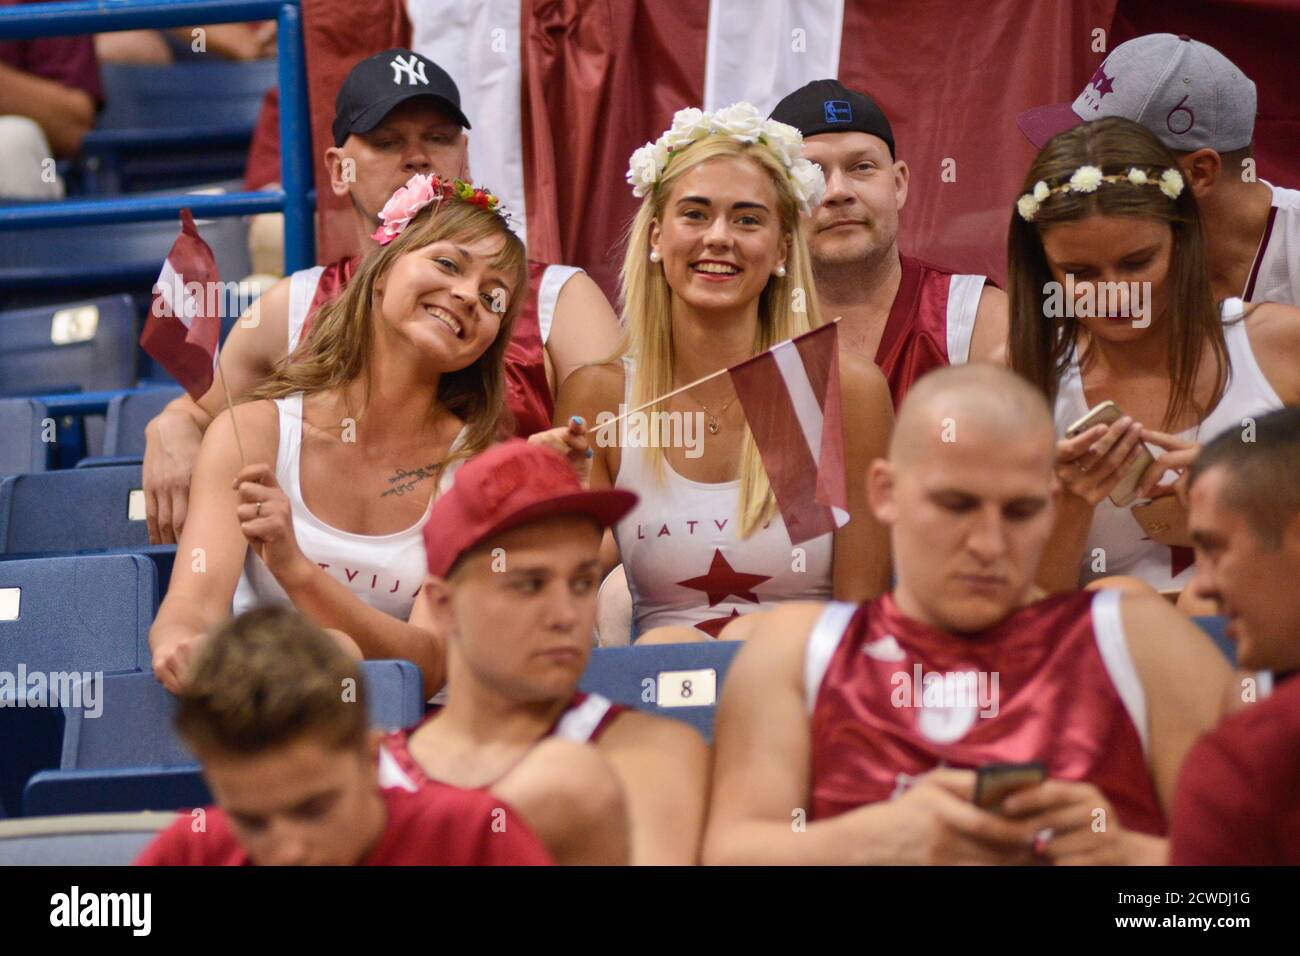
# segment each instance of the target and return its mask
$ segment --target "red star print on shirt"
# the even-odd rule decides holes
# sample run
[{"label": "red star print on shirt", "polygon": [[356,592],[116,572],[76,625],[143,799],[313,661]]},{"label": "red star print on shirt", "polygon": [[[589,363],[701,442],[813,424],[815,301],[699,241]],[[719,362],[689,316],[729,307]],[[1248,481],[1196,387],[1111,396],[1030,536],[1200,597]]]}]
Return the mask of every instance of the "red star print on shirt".
[{"label": "red star print on shirt", "polygon": [[770,579],[771,576],[758,575],[739,572],[733,569],[726,559],[721,550],[715,548],[708,574],[677,582],[677,585],[707,593],[710,607],[714,606],[726,599],[731,594],[740,599],[754,603],[761,603],[759,599],[752,589]]},{"label": "red star print on shirt", "polygon": [[712,619],[697,623],[695,627],[716,639],[719,637],[720,633],[725,627],[731,621],[740,616],[739,611],[733,607],[731,614],[727,616]]}]

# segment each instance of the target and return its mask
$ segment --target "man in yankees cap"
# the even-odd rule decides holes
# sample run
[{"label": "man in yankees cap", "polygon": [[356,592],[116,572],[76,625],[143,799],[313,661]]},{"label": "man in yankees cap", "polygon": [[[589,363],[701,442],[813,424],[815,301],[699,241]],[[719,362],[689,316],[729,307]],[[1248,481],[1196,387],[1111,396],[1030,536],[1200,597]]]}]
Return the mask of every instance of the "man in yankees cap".
[{"label": "man in yankees cap", "polygon": [[804,138],[803,156],[823,168],[827,189],[809,224],[809,241],[818,293],[827,315],[841,315],[841,343],[873,359],[887,378],[896,408],[916,378],[937,367],[992,358],[1007,339],[1007,297],[982,275],[960,275],[899,253],[898,244],[899,215],[908,196],[910,174],[907,163],[897,158],[890,120],[871,97],[830,78],[811,82],[780,100],[770,117],[799,129]]},{"label": "man in yankees cap", "polygon": [[1073,103],[1038,107],[1021,114],[1017,122],[1028,139],[1040,148],[1057,133],[1104,116],[1121,116],[1146,126],[1174,153],[1199,205],[1206,235],[1209,273],[1216,299],[1238,296],[1248,301],[1271,301],[1300,306],[1300,190],[1280,188],[1254,178],[1253,137],[1256,108],[1256,86],[1239,67],[1214,48],[1185,36],[1163,33],[1140,36],[1115,47]]},{"label": "man in yankees cap", "polygon": [[[377,246],[371,235],[379,225],[378,213],[395,191],[417,173],[468,179],[468,120],[462,108],[458,86],[440,66],[415,51],[395,47],[362,60],[353,67],[337,95],[332,145],[323,156],[333,193],[350,201],[357,246],[364,254]],[[523,436],[551,427],[554,391],[572,369],[610,354],[617,346],[619,331],[615,315],[597,284],[578,268],[529,260],[529,296],[514,328],[505,358],[509,408],[514,416],[516,433]],[[222,370],[236,401],[262,383],[308,333],[319,308],[339,294],[356,269],[361,257],[346,257],[327,265],[308,268],[287,276],[262,295],[232,329],[222,347]],[[226,400],[218,385],[197,402],[184,394],[168,405],[147,427],[143,474],[149,535],[154,544],[178,541],[187,512],[189,483],[203,434]]]}]

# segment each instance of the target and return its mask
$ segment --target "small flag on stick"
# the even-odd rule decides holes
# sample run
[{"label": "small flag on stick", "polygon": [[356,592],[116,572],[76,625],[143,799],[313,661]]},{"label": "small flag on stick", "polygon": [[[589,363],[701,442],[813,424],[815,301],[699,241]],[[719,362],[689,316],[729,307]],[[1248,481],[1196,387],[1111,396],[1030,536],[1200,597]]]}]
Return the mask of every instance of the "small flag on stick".
[{"label": "small flag on stick", "polygon": [[792,543],[796,545],[841,527],[849,521],[843,438],[837,324],[832,322],[785,342],[728,370],[762,460]]},{"label": "small flag on stick", "polygon": [[154,289],[154,297],[141,339],[141,347],[176,379],[196,401],[211,389],[221,328],[220,314],[209,314],[207,306],[219,297],[209,292],[219,280],[218,268],[212,250],[199,235],[189,209],[181,210],[181,232],[167,256]]}]

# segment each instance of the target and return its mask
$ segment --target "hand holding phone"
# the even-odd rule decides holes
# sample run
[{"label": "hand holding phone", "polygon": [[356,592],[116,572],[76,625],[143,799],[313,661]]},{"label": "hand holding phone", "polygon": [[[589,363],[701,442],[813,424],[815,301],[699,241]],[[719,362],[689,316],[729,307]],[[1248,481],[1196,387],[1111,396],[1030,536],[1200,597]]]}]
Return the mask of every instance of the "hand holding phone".
[{"label": "hand holding phone", "polygon": [[999,812],[1003,800],[1013,792],[1041,783],[1045,778],[1045,767],[1040,761],[1019,763],[996,763],[983,765],[978,769],[973,802],[982,809]]},{"label": "hand holding phone", "polygon": [[[1107,496],[1117,507],[1128,507],[1137,497],[1144,474],[1155,460],[1141,440],[1141,426],[1124,416],[1113,401],[1106,401],[1097,406],[1067,428],[1066,439],[1058,444],[1058,473],[1070,491],[1094,505]],[[1106,431],[1084,438],[1101,426],[1106,426]]]}]

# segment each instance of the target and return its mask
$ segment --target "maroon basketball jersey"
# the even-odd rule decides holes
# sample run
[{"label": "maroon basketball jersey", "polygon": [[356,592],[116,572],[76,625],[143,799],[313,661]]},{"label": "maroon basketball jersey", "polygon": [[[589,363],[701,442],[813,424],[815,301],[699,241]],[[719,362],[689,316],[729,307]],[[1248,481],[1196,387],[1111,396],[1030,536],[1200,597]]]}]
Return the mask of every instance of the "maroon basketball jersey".
[{"label": "maroon basketball jersey", "polygon": [[890,594],[863,605],[829,604],[809,637],[804,677],[811,715],[812,757],[812,818],[824,818],[901,794],[914,778],[940,766],[975,769],[986,763],[1042,761],[1050,778],[1093,783],[1109,798],[1124,828],[1163,836],[1166,824],[1146,762],[1146,701],[1124,637],[1117,590],[1058,594],[1021,608],[992,628],[962,637],[939,632],[901,614]]},{"label": "maroon basketball jersey", "polygon": [[539,319],[539,293],[548,265],[534,260],[528,260],[529,281],[527,298],[516,322],[505,355],[505,364],[508,390],[507,403],[515,419],[515,436],[524,437],[551,428],[554,410],[553,398],[546,374],[544,340]]},{"label": "maroon basketball jersey", "polygon": [[[596,743],[614,720],[630,708],[612,702],[598,694],[589,694],[576,691],[569,705],[545,736],[553,736],[585,743]],[[394,787],[412,791],[420,790],[431,780],[411,754],[409,748],[409,738],[421,725],[392,732],[382,740],[380,751],[380,785],[386,788]]]},{"label": "maroon basketball jersey", "polygon": [[875,356],[875,361],[887,380],[896,410],[913,383],[925,373],[939,367],[966,363],[980,297],[987,280],[985,276],[955,274],[907,256],[901,256],[902,277]]}]

